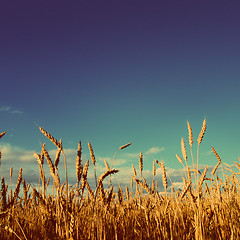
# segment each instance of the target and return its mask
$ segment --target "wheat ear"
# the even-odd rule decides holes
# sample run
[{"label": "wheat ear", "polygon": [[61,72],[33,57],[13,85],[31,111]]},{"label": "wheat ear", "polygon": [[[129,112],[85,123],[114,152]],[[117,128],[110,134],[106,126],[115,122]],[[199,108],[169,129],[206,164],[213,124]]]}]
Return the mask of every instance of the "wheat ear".
[{"label": "wheat ear", "polygon": [[156,174],[156,170],[155,161],[153,161],[153,171],[152,169],[153,176],[153,180],[154,178],[154,177]]},{"label": "wheat ear", "polygon": [[89,164],[89,160],[86,161],[88,162],[86,162],[84,167],[83,170],[82,178],[80,190],[82,190],[82,194],[83,194],[86,182],[87,182],[87,175]]},{"label": "wheat ear", "polygon": [[206,125],[207,127],[206,122],[206,117],[203,122],[203,125],[200,133],[197,142],[198,140],[198,145],[200,145],[200,143],[201,143],[206,130]]},{"label": "wheat ear", "polygon": [[15,205],[15,203],[19,194],[20,190],[20,185],[22,181],[22,168],[20,168],[19,175],[16,186],[13,197],[13,201],[12,204]]},{"label": "wheat ear", "polygon": [[43,167],[43,162],[41,158],[41,156],[36,153],[34,153],[34,157],[37,159],[39,166],[40,177],[42,181],[43,190],[43,194],[45,197],[45,195],[46,179],[45,179]]},{"label": "wheat ear", "polygon": [[214,175],[217,169],[221,163],[221,159],[215,149],[212,147],[212,149],[214,153],[218,160],[218,162],[214,168],[213,169],[211,173],[211,175]]},{"label": "wheat ear", "polygon": [[191,184],[190,180],[186,185],[179,198],[179,201],[181,201],[186,194],[191,185]]},{"label": "wheat ear", "polygon": [[107,211],[109,209],[110,205],[113,195],[113,186],[111,186],[108,196],[107,201]]},{"label": "wheat ear", "polygon": [[132,165],[133,173],[136,178],[137,175],[136,170],[133,164]]},{"label": "wheat ear", "polygon": [[105,172],[99,177],[99,181],[101,181],[102,182],[105,178],[111,174],[114,174],[120,171],[116,169],[112,169],[110,170],[109,170]]},{"label": "wheat ear", "polygon": [[[56,154],[54,164],[57,169],[60,160],[60,156],[62,151],[62,148],[58,148]],[[59,144],[60,142],[61,147],[62,146],[62,142],[60,138]]]},{"label": "wheat ear", "polygon": [[7,133],[5,131],[0,134],[0,139]]},{"label": "wheat ear", "polygon": [[11,166],[10,171],[10,202],[12,199],[12,177],[13,169]]},{"label": "wheat ear", "polygon": [[42,128],[43,127],[38,126],[40,131],[50,140],[53,144],[59,148],[62,148],[62,143],[60,140],[58,143],[57,139],[55,139],[52,135]]},{"label": "wheat ear", "polygon": [[139,158],[139,167],[141,174],[141,178],[142,178],[143,164],[143,155],[141,151]]},{"label": "wheat ear", "polygon": [[110,168],[105,158],[104,161],[107,171],[111,170],[110,169]]},{"label": "wheat ear", "polygon": [[162,175],[163,185],[165,190],[166,196],[167,194],[167,186],[168,186],[167,182],[166,171],[163,160],[161,161]]},{"label": "wheat ear", "polygon": [[79,141],[78,146],[77,152],[76,163],[76,170],[77,182],[78,186],[81,179],[83,168],[82,163],[81,165],[82,159],[81,160],[82,152],[81,141]]},{"label": "wheat ear", "polygon": [[[200,143],[201,143],[206,130],[207,125],[206,124],[206,117],[203,122],[203,127],[202,125],[201,131],[200,133],[197,142],[198,140],[197,155],[197,173],[198,171],[199,156],[199,149]],[[198,172],[197,174],[197,182],[198,180]]]},{"label": "wheat ear", "polygon": [[4,178],[1,176],[1,181],[2,179],[1,184],[1,199],[2,197],[1,202],[1,212],[4,212],[7,208],[7,197],[6,199],[7,194],[5,182]]},{"label": "wheat ear", "polygon": [[42,150],[43,150],[44,155],[47,160],[47,162],[49,166],[51,175],[52,175],[56,188],[57,189],[59,189],[60,185],[60,179],[57,172],[56,171],[56,170],[48,153],[44,146]]},{"label": "wheat ear", "polygon": [[187,154],[184,140],[185,139],[181,138],[181,149],[183,157],[187,165]]},{"label": "wheat ear", "polygon": [[201,193],[202,185],[205,179],[206,174],[208,169],[208,166],[206,166],[205,169],[202,174],[198,184],[198,189],[199,195]]},{"label": "wheat ear", "polygon": [[91,160],[94,166],[94,170],[95,180],[96,187],[97,187],[97,183],[96,168],[96,161],[93,149],[91,144],[90,143],[89,141],[88,143],[89,150],[90,152]]},{"label": "wheat ear", "polygon": [[[136,181],[136,184],[138,184],[144,189],[151,195],[151,191],[146,183],[146,180],[143,182],[135,177],[132,178]],[[137,190],[137,185],[136,188]]]}]

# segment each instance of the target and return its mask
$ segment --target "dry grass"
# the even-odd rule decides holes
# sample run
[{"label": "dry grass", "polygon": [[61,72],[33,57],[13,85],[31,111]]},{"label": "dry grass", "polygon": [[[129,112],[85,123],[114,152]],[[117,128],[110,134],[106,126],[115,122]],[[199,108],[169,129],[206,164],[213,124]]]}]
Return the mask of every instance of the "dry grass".
[{"label": "dry grass", "polygon": [[[118,170],[113,168],[113,161],[118,151],[126,148],[132,144],[123,145],[117,151],[112,159],[111,168],[105,160],[106,171],[97,177],[95,168],[96,160],[92,146],[89,142],[90,156],[93,164],[96,184],[95,189],[91,188],[88,180],[89,160],[82,166],[82,149],[80,141],[76,153],[76,184],[72,186],[68,185],[67,170],[65,163],[66,180],[62,183],[58,174],[58,164],[60,160],[60,155],[64,153],[61,140],[59,141],[39,126],[40,131],[57,147],[54,164],[43,143],[41,154],[33,153],[39,165],[39,186],[38,190],[24,180],[24,170],[20,169],[16,186],[12,193],[11,181],[12,177],[12,167],[10,171],[10,186],[5,182],[5,178],[1,176],[0,229],[0,239],[115,239],[240,239],[240,201],[238,172],[233,171],[230,165],[226,164],[229,175],[225,174],[223,181],[218,175],[217,169],[222,163],[221,158],[212,146],[212,150],[218,162],[209,174],[207,165],[204,171],[200,173],[198,162],[199,153],[197,150],[197,165],[195,166],[192,153],[193,139],[192,130],[189,122],[187,122],[189,137],[189,142],[193,164],[191,167],[187,162],[187,152],[183,137],[181,141],[181,149],[184,161],[176,154],[177,159],[183,166],[185,174],[182,190],[175,190],[163,161],[153,161],[153,179],[149,184],[143,176],[143,154],[140,153],[139,161],[140,179],[135,168],[132,164],[133,174],[130,189],[119,185],[114,187],[111,181],[108,189],[104,189],[107,179],[113,174],[117,174]],[[56,192],[47,191],[49,180],[46,182],[43,166],[45,159],[49,166]],[[203,126],[199,135],[197,149],[201,143],[206,130],[206,119],[204,119]],[[156,178],[160,180],[164,193],[159,191]],[[163,176],[158,176],[155,163],[160,167]],[[240,171],[240,164],[235,161],[236,168]],[[191,177],[192,172],[195,176],[194,182]],[[132,185],[135,179],[136,188]],[[1,139],[5,132],[0,135]]]}]

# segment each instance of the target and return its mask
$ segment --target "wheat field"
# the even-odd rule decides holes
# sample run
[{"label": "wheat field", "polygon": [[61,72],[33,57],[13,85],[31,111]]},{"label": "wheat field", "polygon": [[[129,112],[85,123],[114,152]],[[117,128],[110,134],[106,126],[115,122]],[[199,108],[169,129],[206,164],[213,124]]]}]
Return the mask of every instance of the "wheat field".
[{"label": "wheat field", "polygon": [[[187,122],[189,139],[190,153],[187,153],[185,140],[181,138],[181,146],[182,158],[176,153],[176,160],[182,164],[184,172],[182,189],[174,189],[173,183],[169,179],[164,162],[153,159],[152,182],[147,182],[143,173],[143,153],[139,154],[139,167],[132,165],[132,175],[130,187],[113,186],[111,176],[118,174],[118,170],[114,168],[114,159],[118,151],[127,148],[131,143],[121,146],[115,154],[110,165],[105,161],[106,171],[97,177],[95,154],[92,145],[88,143],[90,158],[84,165],[82,161],[82,147],[80,141],[76,150],[76,184],[71,186],[68,182],[67,162],[62,143],[41,127],[39,129],[56,147],[55,160],[49,154],[44,143],[39,153],[34,153],[33,156],[37,161],[39,169],[39,186],[35,187],[24,179],[24,169],[20,168],[16,187],[12,188],[11,184],[12,176],[12,167],[10,171],[10,183],[6,182],[4,176],[1,177],[0,232],[0,239],[102,239],[219,239],[240,239],[240,201],[238,172],[233,171],[231,166],[222,162],[220,157],[214,147],[210,147],[216,157],[216,164],[210,173],[208,165],[201,173],[199,169],[199,154],[200,146],[206,131],[206,119],[204,119],[202,128],[197,139],[197,155],[195,160],[193,156],[193,137],[191,125]],[[89,165],[92,164],[95,178],[95,186],[91,188],[88,179]],[[65,177],[60,179],[58,168],[61,155],[64,159],[65,171]],[[48,164],[52,179],[47,179],[44,171],[43,164]],[[161,177],[156,174],[156,168],[161,168]],[[235,167],[240,171],[240,163],[234,162]],[[160,183],[164,191],[158,191]],[[0,136],[1,142],[5,133],[4,131]],[[223,173],[224,168],[229,174]],[[52,180],[53,186],[48,185]]]}]

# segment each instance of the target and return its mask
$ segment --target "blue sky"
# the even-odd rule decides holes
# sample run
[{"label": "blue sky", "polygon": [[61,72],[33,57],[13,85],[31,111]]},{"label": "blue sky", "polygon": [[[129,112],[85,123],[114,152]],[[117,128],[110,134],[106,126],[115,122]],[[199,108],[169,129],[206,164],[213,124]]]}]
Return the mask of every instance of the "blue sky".
[{"label": "blue sky", "polygon": [[217,161],[213,154],[209,154],[213,145],[223,161],[230,164],[237,160],[239,155],[239,119],[240,115],[239,104],[240,51],[239,44],[240,40],[239,15],[240,5],[238,1],[82,1],[46,1],[36,2],[26,0],[1,3],[0,14],[1,29],[0,48],[0,74],[1,84],[0,107],[1,129],[8,132],[1,140],[1,146],[11,157],[3,153],[1,172],[2,176],[11,166],[22,167],[33,177],[30,173],[35,174],[31,167],[38,169],[32,153],[41,151],[41,144],[46,141],[48,150],[54,149],[53,144],[43,137],[35,124],[40,125],[58,139],[62,139],[74,171],[74,160],[78,141],[82,140],[85,159],[89,158],[87,142],[91,141],[99,165],[103,166],[103,158],[110,160],[120,146],[129,142],[133,143],[130,147],[119,152],[115,161],[119,168],[125,171],[133,164],[137,166],[139,153],[143,152],[145,169],[151,171],[153,158],[163,159],[169,169],[182,168],[175,157],[175,153],[181,154],[180,143],[181,137],[188,141],[187,120],[192,125],[196,147],[196,140],[201,129],[203,118],[207,118],[207,131],[201,146],[201,163],[215,166]]}]

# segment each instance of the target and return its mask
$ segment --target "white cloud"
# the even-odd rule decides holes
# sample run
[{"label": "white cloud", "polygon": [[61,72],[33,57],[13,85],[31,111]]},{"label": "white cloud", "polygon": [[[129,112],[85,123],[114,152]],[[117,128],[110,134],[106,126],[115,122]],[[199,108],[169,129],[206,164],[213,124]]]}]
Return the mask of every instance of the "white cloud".
[{"label": "white cloud", "polygon": [[183,181],[181,182],[175,182],[174,181],[173,186],[175,190],[182,189],[184,188],[184,184]]},{"label": "white cloud", "polygon": [[154,147],[150,148],[147,152],[146,150],[145,154],[155,154],[165,150],[165,148],[163,147],[159,148],[161,147]]},{"label": "white cloud", "polygon": [[27,150],[14,146],[11,145],[7,143],[2,143],[0,146],[0,147],[2,154],[2,161],[15,162],[32,162],[34,159],[33,155],[34,151],[32,150]]},{"label": "white cloud", "polygon": [[18,110],[14,110],[10,112],[13,114],[23,114],[23,112]]},{"label": "white cloud", "polygon": [[108,163],[109,164],[111,164],[111,160],[113,160],[109,157],[97,157],[97,160],[101,162],[104,162],[105,159]]},{"label": "white cloud", "polygon": [[23,112],[19,110],[10,110],[13,108],[10,106],[0,106],[0,111],[4,111],[8,112],[12,114],[23,114]]},{"label": "white cloud", "polygon": [[127,158],[134,158],[134,159],[139,157],[140,155],[140,153],[126,153],[123,155]]},{"label": "white cloud", "polygon": [[1,106],[0,109],[0,111],[10,111],[11,107],[9,106]]}]

